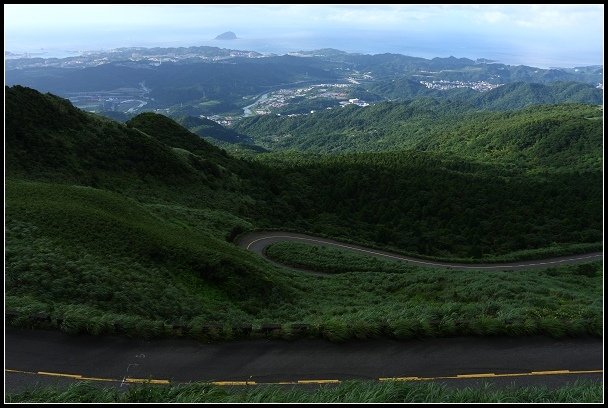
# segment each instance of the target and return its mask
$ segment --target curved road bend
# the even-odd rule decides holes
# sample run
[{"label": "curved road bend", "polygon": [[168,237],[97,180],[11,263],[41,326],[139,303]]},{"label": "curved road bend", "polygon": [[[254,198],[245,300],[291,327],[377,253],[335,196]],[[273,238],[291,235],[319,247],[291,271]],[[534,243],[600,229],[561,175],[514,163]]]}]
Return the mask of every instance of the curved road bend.
[{"label": "curved road bend", "polygon": [[360,340],[338,344],[320,339],[303,339],[292,341],[258,339],[206,344],[189,339],[161,339],[149,341],[108,336],[70,335],[57,331],[29,330],[7,327],[5,334],[5,390],[15,392],[36,384],[63,383],[88,379],[98,384],[119,386],[136,382],[140,379],[151,379],[160,384],[199,381],[217,381],[221,385],[231,385],[235,382],[262,383],[287,382],[305,384],[330,383],[349,379],[418,381],[433,380],[459,387],[476,385],[483,381],[491,381],[498,386],[512,384],[557,386],[580,379],[602,381],[603,343],[601,338],[556,339],[545,337],[464,337],[398,341],[388,339]]},{"label": "curved road bend", "polygon": [[[603,259],[603,252],[596,252],[592,253],[548,258],[539,260],[530,260],[502,263],[466,264],[445,262],[426,260],[397,254],[386,251],[368,248],[362,246],[304,234],[278,231],[260,231],[245,234],[238,239],[236,244],[241,247],[254,252],[265,258],[271,262],[286,268],[286,266],[271,260],[265,255],[265,249],[272,244],[282,242],[297,242],[317,245],[330,246],[389,260],[405,262],[420,266],[451,269],[498,270],[519,270],[535,268],[544,268],[561,265],[581,263]],[[287,268],[298,270],[295,266]]]}]

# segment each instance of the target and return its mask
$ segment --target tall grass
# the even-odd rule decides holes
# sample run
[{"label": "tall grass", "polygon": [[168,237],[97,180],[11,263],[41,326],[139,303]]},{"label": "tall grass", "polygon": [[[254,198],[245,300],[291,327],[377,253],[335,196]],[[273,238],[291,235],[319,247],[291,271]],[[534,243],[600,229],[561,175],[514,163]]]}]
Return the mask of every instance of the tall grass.
[{"label": "tall grass", "polygon": [[266,385],[244,388],[223,388],[208,384],[184,384],[172,386],[144,385],[131,386],[127,389],[103,388],[87,383],[79,383],[71,385],[64,389],[48,387],[7,394],[4,400],[9,403],[62,403],[69,402],[92,403],[150,403],[154,402],[195,403],[257,403],[261,402],[288,403],[419,403],[440,402],[463,403],[471,402],[484,403],[584,403],[603,402],[603,384],[586,381],[578,381],[555,389],[539,386],[517,387],[513,385],[505,388],[498,388],[488,383],[475,388],[468,387],[459,389],[436,383],[420,383],[347,381],[337,385],[324,385],[312,388]]}]

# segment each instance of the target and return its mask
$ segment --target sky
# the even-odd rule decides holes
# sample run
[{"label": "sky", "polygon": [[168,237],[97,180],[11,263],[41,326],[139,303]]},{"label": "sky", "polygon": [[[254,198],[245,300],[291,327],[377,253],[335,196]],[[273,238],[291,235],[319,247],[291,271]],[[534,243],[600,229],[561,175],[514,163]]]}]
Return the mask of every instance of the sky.
[{"label": "sky", "polygon": [[[279,53],[329,47],[351,52],[374,53],[392,52],[428,58],[449,56],[494,59],[512,65],[524,64],[542,67],[557,66],[568,67],[603,64],[604,5],[256,5],[4,5],[5,49],[12,52],[46,53],[41,56],[57,56],[66,51],[105,50],[122,47],[183,46],[212,45],[227,48]],[[214,41],[213,37],[225,31],[234,31],[240,39],[231,41]]]}]

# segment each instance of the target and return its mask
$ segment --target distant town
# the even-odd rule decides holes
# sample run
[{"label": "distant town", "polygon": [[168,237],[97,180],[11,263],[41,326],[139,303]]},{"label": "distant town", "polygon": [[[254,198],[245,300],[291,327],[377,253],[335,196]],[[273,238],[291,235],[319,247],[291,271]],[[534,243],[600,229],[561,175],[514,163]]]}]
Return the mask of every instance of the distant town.
[{"label": "distant town", "polygon": [[432,81],[420,81],[420,83],[431,89],[444,90],[448,90],[458,88],[469,88],[481,92],[488,91],[496,88],[505,84],[494,84],[484,81],[478,81],[474,82],[466,81],[459,81],[437,80]]}]

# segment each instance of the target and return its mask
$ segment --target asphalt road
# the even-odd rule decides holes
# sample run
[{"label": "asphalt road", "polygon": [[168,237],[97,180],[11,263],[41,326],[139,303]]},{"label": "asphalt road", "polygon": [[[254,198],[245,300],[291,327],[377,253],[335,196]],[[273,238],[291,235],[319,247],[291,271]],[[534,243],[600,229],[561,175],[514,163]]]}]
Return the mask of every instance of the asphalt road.
[{"label": "asphalt road", "polygon": [[[405,256],[385,251],[365,247],[358,245],[340,242],[335,240],[297,233],[277,231],[259,231],[245,234],[238,239],[236,244],[241,247],[257,253],[271,262],[277,264],[266,256],[265,249],[272,244],[282,242],[298,242],[316,245],[330,246],[389,260],[405,262],[420,266],[450,269],[483,270],[518,270],[538,268],[580,263],[603,259],[603,252],[598,252],[576,255],[556,257],[538,260],[530,260],[506,263],[466,264],[432,261]],[[299,270],[297,268],[289,267],[289,269]]]},{"label": "asphalt road", "polygon": [[555,339],[544,337],[511,338],[491,337],[480,338],[468,337],[399,341],[384,339],[354,341],[338,344],[319,339],[303,339],[292,341],[262,339],[211,344],[200,343],[189,339],[139,340],[116,337],[75,336],[55,331],[29,330],[6,327],[5,336],[5,392],[16,392],[34,384],[66,383],[88,379],[101,385],[128,385],[148,379],[160,384],[198,381],[215,382],[219,385],[246,385],[283,382],[299,384],[314,384],[333,383],[350,379],[418,381],[439,381],[457,386],[467,386],[484,381],[504,384],[557,386],[583,378],[602,382],[603,355],[602,338]]}]

